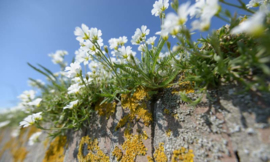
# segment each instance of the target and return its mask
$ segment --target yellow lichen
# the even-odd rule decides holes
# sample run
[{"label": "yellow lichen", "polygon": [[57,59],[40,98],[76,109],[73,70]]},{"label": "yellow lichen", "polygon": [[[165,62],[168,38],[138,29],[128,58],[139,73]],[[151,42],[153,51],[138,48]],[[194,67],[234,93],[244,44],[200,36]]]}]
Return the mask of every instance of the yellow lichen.
[{"label": "yellow lichen", "polygon": [[57,137],[51,142],[49,147],[45,154],[45,156],[43,160],[43,162],[63,162],[64,158],[64,148],[66,144],[67,138],[66,140],[66,136],[59,136]]},{"label": "yellow lichen", "polygon": [[172,132],[169,128],[166,132],[166,134],[169,138],[170,137]]},{"label": "yellow lichen", "polygon": [[168,115],[170,112],[169,110],[165,108],[164,111],[164,113]]},{"label": "yellow lichen", "polygon": [[[125,141],[122,146],[123,151],[120,150],[119,147],[116,146],[114,150],[113,155],[116,156],[118,161],[121,159],[121,162],[133,162],[138,155],[145,155],[147,150],[142,141],[142,139],[147,139],[148,137],[145,131],[136,135],[132,135],[130,132],[130,127],[129,123],[126,129],[125,128],[124,137],[126,138]],[[120,156],[121,154],[121,158],[119,158]],[[139,130],[138,132],[140,132]]]},{"label": "yellow lichen", "polygon": [[28,153],[29,152],[25,149],[27,148],[21,147],[18,148],[12,152],[13,160],[13,162],[23,162],[25,158]]},{"label": "yellow lichen", "polygon": [[168,160],[166,155],[164,151],[164,145],[163,147],[164,143],[160,143],[158,149],[157,147],[154,154],[154,158],[156,162],[167,162],[167,160]]},{"label": "yellow lichen", "polygon": [[47,148],[49,142],[49,138],[46,138],[43,142],[44,149],[45,148]]},{"label": "yellow lichen", "polygon": [[124,109],[129,109],[129,114],[120,120],[116,127],[116,130],[124,126],[128,121],[132,121],[134,118],[137,122],[138,121],[141,119],[146,126],[150,126],[149,125],[152,120],[152,115],[147,109],[147,100],[149,97],[146,89],[142,87],[138,87],[134,93],[133,94],[122,94],[121,97],[121,104]]},{"label": "yellow lichen", "polygon": [[111,103],[106,103],[106,102],[101,104],[100,106],[101,101],[97,103],[95,107],[95,109],[98,113],[100,116],[106,116],[107,120],[111,115],[113,115],[115,112],[116,103],[115,102]]},{"label": "yellow lichen", "polygon": [[123,151],[122,153],[121,148],[120,150],[118,146],[117,145],[112,153],[112,155],[116,157],[118,162],[119,161],[120,161],[123,155]]},{"label": "yellow lichen", "polygon": [[174,114],[172,115],[175,119],[179,119],[179,118],[178,114]]},{"label": "yellow lichen", "polygon": [[143,139],[146,139],[144,140],[148,139],[148,134],[147,136],[146,131],[143,131],[142,135]]},{"label": "yellow lichen", "polygon": [[171,92],[174,94],[178,94],[180,92],[185,92],[186,94],[190,93],[194,93],[195,92],[194,89],[194,82],[191,83],[190,81],[182,81],[185,79],[184,75],[180,77],[178,81],[178,87],[174,90]]},{"label": "yellow lichen", "polygon": [[194,154],[193,155],[193,150],[188,150],[183,147],[182,148],[178,150],[174,150],[173,153],[171,162],[193,162]]},{"label": "yellow lichen", "polygon": [[117,130],[125,125],[129,120],[131,118],[129,114],[125,116],[121,119],[120,120],[117,125],[115,129]]},{"label": "yellow lichen", "polygon": [[29,131],[27,136],[27,140],[35,133],[40,131],[42,131],[34,126],[30,126],[32,127],[29,127]]},{"label": "yellow lichen", "polygon": [[147,156],[147,158],[148,162],[154,162],[153,158],[149,156]]},{"label": "yellow lichen", "polygon": [[127,138],[122,146],[123,150],[125,150],[125,153],[122,158],[121,162],[133,162],[135,160],[136,156],[141,155],[145,155],[147,150],[147,149],[144,145],[142,141],[142,136],[140,134],[136,135],[132,135],[131,134],[124,136]]},{"label": "yellow lichen", "polygon": [[31,127],[29,128],[22,128],[19,133],[18,138],[15,138],[11,137],[9,141],[6,142],[4,146],[0,152],[0,158],[4,152],[8,150],[9,150],[12,156],[14,162],[23,162],[28,152],[27,153],[25,146],[24,148],[25,143],[29,140],[27,139],[29,138],[25,139],[25,132],[30,129],[31,129]]},{"label": "yellow lichen", "polygon": [[[109,157],[105,155],[98,145],[98,141],[97,139],[93,140],[90,139],[89,136],[83,136],[81,140],[79,146],[78,155],[77,155],[79,162],[94,162],[98,161],[105,162],[109,162]],[[83,154],[85,144],[87,147],[87,151],[88,151],[87,155],[85,155]]]}]

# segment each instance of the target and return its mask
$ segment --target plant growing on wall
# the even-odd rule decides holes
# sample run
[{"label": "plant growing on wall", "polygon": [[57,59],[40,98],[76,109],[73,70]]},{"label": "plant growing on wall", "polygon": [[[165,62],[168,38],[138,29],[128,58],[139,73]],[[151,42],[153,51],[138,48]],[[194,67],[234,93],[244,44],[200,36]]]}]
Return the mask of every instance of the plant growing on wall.
[{"label": "plant growing on wall", "polygon": [[[69,129],[78,129],[88,125],[97,110],[97,105],[102,107],[105,112],[114,112],[116,102],[121,101],[121,96],[127,94],[132,96],[141,86],[145,89],[150,97],[162,89],[176,84],[187,83],[194,89],[193,93],[204,92],[210,88],[216,88],[222,84],[236,82],[243,85],[247,90],[258,91],[269,91],[269,83],[264,80],[269,79],[270,71],[269,67],[270,57],[270,33],[269,29],[270,25],[269,0],[261,1],[252,0],[246,5],[242,0],[238,0],[233,3],[223,0],[200,0],[195,3],[172,1],[171,6],[175,12],[165,14],[165,10],[169,7],[169,0],[159,0],[154,3],[151,14],[161,19],[161,30],[150,37],[150,30],[144,25],[136,29],[134,34],[131,38],[132,47],[124,45],[128,42],[127,36],[122,36],[108,40],[108,45],[104,45],[101,29],[91,28],[84,24],[75,28],[74,33],[81,47],[75,53],[75,59],[68,65],[64,60],[67,51],[58,51],[48,56],[52,57],[52,62],[59,65],[61,69],[58,73],[54,73],[42,65],[34,66],[29,63],[30,67],[47,77],[49,81],[46,85],[41,81],[30,78],[31,85],[40,89],[42,93],[37,97],[34,90],[26,91],[20,96],[21,102],[16,113],[8,112],[15,115],[9,117],[5,114],[1,121],[0,126],[17,123],[21,120],[20,125],[24,127],[34,125],[41,129],[52,130],[52,135],[56,136],[64,133]],[[195,40],[191,39],[193,34],[210,30],[213,17],[219,18],[228,24],[213,31],[206,37]],[[222,6],[227,5],[243,10],[247,15],[240,17],[236,14],[232,14]],[[198,103],[200,99],[194,101],[187,97],[185,91],[180,93],[182,100],[189,102]],[[171,39],[177,40],[176,44],[172,45]],[[141,52],[141,58],[136,57],[137,52]],[[50,123],[45,128],[44,123]]]}]

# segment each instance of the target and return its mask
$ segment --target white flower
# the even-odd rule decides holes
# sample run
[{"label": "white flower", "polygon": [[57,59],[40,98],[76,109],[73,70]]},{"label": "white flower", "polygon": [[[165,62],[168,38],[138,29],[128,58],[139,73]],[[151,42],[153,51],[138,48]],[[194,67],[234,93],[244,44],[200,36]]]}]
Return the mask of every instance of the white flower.
[{"label": "white flower", "polygon": [[64,76],[66,75],[66,72],[62,71],[58,71],[60,72],[56,72],[53,74],[55,77]]},{"label": "white flower", "polygon": [[206,5],[206,0],[196,0],[196,3],[190,7],[190,11],[189,13],[192,18],[195,16],[196,16],[196,18],[200,17],[204,8]]},{"label": "white flower", "polygon": [[245,6],[248,8],[257,7],[262,4],[263,4],[265,0],[250,0],[250,2]]},{"label": "white flower", "polygon": [[155,41],[157,37],[155,36],[151,37],[145,42],[148,44],[154,45]]},{"label": "white flower", "polygon": [[52,57],[52,62],[55,64],[63,63],[64,59],[64,56],[68,54],[68,52],[63,50],[57,50],[56,53],[49,54],[50,57]]},{"label": "white flower", "polygon": [[124,37],[119,37],[118,40],[118,44],[122,46],[126,43],[127,43],[128,40],[126,36],[122,36]]},{"label": "white flower", "polygon": [[200,19],[201,20],[195,20],[192,24],[192,29],[190,30],[194,30],[198,29],[202,31],[205,31],[209,29],[211,20],[213,16],[219,12],[220,7],[218,3],[218,0],[200,0],[196,2],[196,4],[191,7],[190,8],[190,13],[191,17],[196,15],[198,17],[199,15]]},{"label": "white flower", "polygon": [[142,52],[146,52],[147,50],[146,44],[141,44],[138,48],[138,50]]},{"label": "white flower", "polygon": [[5,122],[0,122],[0,128],[5,126],[9,124],[11,122],[9,121],[3,121]]},{"label": "white flower", "polygon": [[110,45],[110,49],[114,49],[117,50],[119,45],[122,46],[124,46],[125,42],[126,44],[128,40],[126,36],[122,36],[124,37],[119,37],[118,39],[114,38],[112,38],[108,41]]},{"label": "white flower", "polygon": [[76,27],[74,33],[76,37],[77,35],[77,38],[76,39],[81,42],[84,42],[82,41],[90,38],[90,31],[88,27],[84,24],[83,25],[82,23],[81,28],[80,27]]},{"label": "white flower", "polygon": [[152,15],[158,16],[169,7],[169,0],[158,0],[160,1],[155,1],[155,3],[153,5],[153,9],[151,11]]},{"label": "white flower", "polygon": [[111,38],[108,42],[109,42],[110,48],[111,49],[117,49],[118,45],[118,39],[115,38]]},{"label": "white flower", "polygon": [[36,122],[35,121],[41,120],[42,118],[41,113],[43,112],[38,112],[40,113],[37,113],[30,115],[25,118],[24,119],[24,120],[20,122],[20,126],[25,127],[29,127],[27,126],[32,125]]},{"label": "white flower", "polygon": [[141,41],[145,40],[146,34],[147,36],[150,32],[150,30],[146,28],[148,27],[144,25],[143,26],[142,24],[141,29],[137,28],[134,35],[132,37],[131,43],[136,45],[140,44]]},{"label": "white flower", "polygon": [[72,81],[72,83],[76,84],[80,84],[81,82],[81,78],[80,77],[76,77],[71,79]]},{"label": "white flower", "polygon": [[126,47],[122,46],[118,51],[114,51],[113,50],[112,55],[117,57],[118,58],[125,59],[129,59],[130,55],[131,55],[135,56],[136,54],[136,52],[132,51],[132,47],[128,46]]},{"label": "white flower", "polygon": [[175,44],[172,48],[172,52],[177,52],[175,51],[179,50],[180,47],[176,45]]},{"label": "white flower", "polygon": [[33,90],[28,90],[30,91],[25,91],[19,96],[17,97],[23,102],[29,102],[34,99],[35,95],[35,91]]},{"label": "white flower", "polygon": [[76,106],[77,106],[77,105],[79,101],[80,100],[76,100],[71,102],[69,104],[63,108],[64,109],[71,109]]},{"label": "white flower", "polygon": [[[33,87],[38,87],[39,88],[39,85],[45,85],[45,83],[42,80],[38,79],[35,80],[36,82],[33,81],[31,80],[28,81],[28,85]],[[40,84],[38,85],[38,84]],[[37,83],[36,83],[37,82]]]},{"label": "white flower", "polygon": [[[91,41],[87,40],[82,48],[84,51],[85,49],[86,54],[88,52],[93,55],[97,52],[98,52],[98,49],[96,47]],[[103,45],[102,41],[104,40],[99,39],[101,40],[97,40],[97,42],[100,46],[100,48],[102,44]]]},{"label": "white flower", "polygon": [[91,28],[90,31],[90,39],[94,42],[98,41],[100,47],[103,46],[103,39],[101,38],[102,34],[101,30],[99,30],[96,28]]},{"label": "white flower", "polygon": [[30,138],[29,137],[28,145],[32,146],[32,145],[40,140],[38,139],[39,137],[42,133],[43,132],[37,132],[33,134],[32,134]]},{"label": "white flower", "polygon": [[79,83],[75,83],[77,84],[72,84],[68,89],[68,94],[78,93],[80,89],[80,88],[83,86],[79,85]]},{"label": "white flower", "polygon": [[90,62],[90,64],[88,66],[91,71],[97,71],[98,67],[99,69],[101,65],[100,66],[99,62],[95,61],[94,61]]},{"label": "white flower", "polygon": [[84,65],[87,65],[90,60],[92,60],[91,56],[89,56],[91,55],[86,52],[88,51],[86,51],[81,48],[75,52],[76,57],[75,58],[76,62],[78,63],[82,63],[83,61]]},{"label": "white flower", "polygon": [[159,56],[158,61],[160,61],[164,58],[169,56],[171,54],[169,52],[165,52],[165,53],[160,52]]},{"label": "white flower", "polygon": [[160,31],[160,35],[163,37],[167,36],[169,33],[173,35],[176,35],[179,31],[181,27],[180,28],[180,24],[178,24],[178,16],[173,13],[169,13],[166,17],[164,21],[164,24],[162,24],[162,30]]},{"label": "white flower", "polygon": [[252,35],[257,36],[261,35],[264,31],[264,27],[263,23],[265,16],[265,12],[261,11],[259,11],[256,13],[247,20],[241,23],[236,27],[231,30],[231,34],[247,33],[248,34]]},{"label": "white flower", "polygon": [[181,26],[185,24],[188,19],[188,16],[190,12],[190,7],[189,9],[190,3],[191,2],[187,2],[179,6],[177,13],[177,15],[173,13],[169,13],[165,18],[161,28],[163,28],[162,29],[159,34],[164,37],[168,35],[169,33],[173,35],[174,36],[178,33],[181,28]]},{"label": "white flower", "polygon": [[40,102],[43,100],[40,98],[38,98],[28,103],[28,105],[33,106],[39,107],[40,106]]},{"label": "white flower", "polygon": [[198,29],[202,31],[204,31],[208,30],[210,26],[210,21],[211,23],[210,19],[206,19],[203,21],[195,20],[191,23],[192,27],[191,31],[192,30],[194,30]]},{"label": "white flower", "polygon": [[71,62],[70,67],[66,67],[65,70],[66,72],[67,70],[66,75],[67,77],[71,78],[79,75],[81,71],[81,67],[80,64],[75,62],[76,63],[72,63]]}]

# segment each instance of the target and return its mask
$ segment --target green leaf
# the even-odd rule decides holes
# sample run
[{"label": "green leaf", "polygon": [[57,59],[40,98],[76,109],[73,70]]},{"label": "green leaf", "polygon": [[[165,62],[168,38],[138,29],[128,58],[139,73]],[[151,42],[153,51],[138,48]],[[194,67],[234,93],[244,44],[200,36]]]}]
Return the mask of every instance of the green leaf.
[{"label": "green leaf", "polygon": [[54,82],[54,80],[50,77],[51,76],[41,70],[37,68],[29,63],[27,63],[29,66],[38,72],[44,75],[50,79],[50,80]]},{"label": "green leaf", "polygon": [[163,39],[161,39],[154,54],[154,58],[152,68],[152,74],[154,72],[157,61],[159,57],[159,55],[166,41]]},{"label": "green leaf", "polygon": [[31,78],[28,79],[32,81],[36,84],[37,84],[37,86],[41,89],[42,89],[47,92],[48,92],[48,89],[46,87],[36,80]]},{"label": "green leaf", "polygon": [[39,64],[37,65],[39,66],[53,77],[54,77],[55,80],[57,80],[57,79],[51,71],[43,66]]},{"label": "green leaf", "polygon": [[170,77],[166,79],[166,80],[162,82],[160,87],[165,87],[175,79],[175,78],[180,72],[177,68],[170,76]]}]

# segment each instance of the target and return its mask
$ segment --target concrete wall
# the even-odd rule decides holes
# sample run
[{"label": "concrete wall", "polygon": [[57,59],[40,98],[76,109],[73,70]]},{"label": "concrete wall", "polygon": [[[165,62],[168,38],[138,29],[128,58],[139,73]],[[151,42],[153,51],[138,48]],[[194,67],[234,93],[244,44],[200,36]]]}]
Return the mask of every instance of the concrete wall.
[{"label": "concrete wall", "polygon": [[[117,161],[117,157],[120,161],[136,161],[141,162],[154,160],[158,162],[165,161],[181,161],[181,160],[202,162],[207,161],[212,162],[216,162],[220,161],[225,162],[268,162],[270,159],[270,131],[269,126],[270,118],[270,95],[256,92],[244,93],[238,94],[243,88],[231,85],[227,85],[215,90],[208,91],[207,95],[198,106],[192,107],[182,101],[178,95],[172,94],[172,88],[165,89],[149,100],[140,93],[130,96],[126,96],[134,99],[131,103],[136,105],[134,109],[127,108],[126,101],[124,107],[121,102],[117,103],[115,111],[106,117],[97,115],[91,118],[91,124],[87,127],[79,131],[69,131],[66,136],[62,136],[53,141],[48,140],[45,133],[40,138],[41,142],[29,147],[26,142],[29,135],[30,129],[25,130],[21,137],[17,137],[12,140],[9,134],[11,130],[7,128],[1,131],[0,136],[2,139],[0,145],[0,162],[18,161],[23,160],[27,162],[50,161],[62,161],[66,162],[83,161]],[[20,148],[25,148],[25,157],[13,158],[16,153],[22,152]],[[5,146],[10,140],[17,141],[18,145]],[[199,94],[190,93],[189,96],[194,99],[199,98]],[[153,114],[150,119],[147,113]],[[147,120],[151,121],[150,125]],[[118,123],[122,121],[122,125]]]}]

